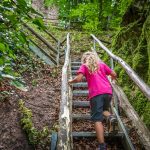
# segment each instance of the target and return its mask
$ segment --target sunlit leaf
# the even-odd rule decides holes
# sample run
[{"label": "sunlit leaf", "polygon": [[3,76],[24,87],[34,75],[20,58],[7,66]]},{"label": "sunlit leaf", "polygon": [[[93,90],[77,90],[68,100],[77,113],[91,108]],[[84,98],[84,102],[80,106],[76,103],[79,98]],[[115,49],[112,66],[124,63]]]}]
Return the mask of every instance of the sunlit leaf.
[{"label": "sunlit leaf", "polygon": [[17,80],[13,80],[13,82],[12,80],[10,84],[21,90],[26,92],[27,90],[28,92],[28,88],[21,82]]},{"label": "sunlit leaf", "polygon": [[2,43],[0,43],[0,51],[4,52],[6,49],[4,44]]},{"label": "sunlit leaf", "polygon": [[2,74],[0,75],[4,78],[13,79],[11,80],[17,79],[15,77],[7,74]]},{"label": "sunlit leaf", "polygon": [[33,23],[39,26],[40,28],[45,29],[46,28],[43,22],[42,18],[35,18],[33,21]]}]

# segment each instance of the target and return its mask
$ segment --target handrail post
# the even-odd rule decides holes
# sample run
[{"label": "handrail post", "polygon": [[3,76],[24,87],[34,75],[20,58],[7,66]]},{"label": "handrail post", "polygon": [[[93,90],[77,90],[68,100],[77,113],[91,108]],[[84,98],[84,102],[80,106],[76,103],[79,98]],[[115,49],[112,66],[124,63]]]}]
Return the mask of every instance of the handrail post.
[{"label": "handrail post", "polygon": [[59,66],[59,62],[60,52],[60,41],[58,41],[57,44],[57,59],[56,57],[57,61],[57,66]]},{"label": "handrail post", "polygon": [[[114,67],[114,63],[113,58],[110,57],[110,62],[111,68],[113,71]],[[112,53],[112,50],[111,51]]]},{"label": "handrail post", "polygon": [[93,42],[93,47],[96,52],[96,43],[95,38]]},{"label": "handrail post", "polygon": [[120,115],[120,112],[119,109],[120,111],[119,106],[119,100],[117,94],[113,91],[114,104],[114,106],[116,109],[117,114]]},{"label": "handrail post", "polygon": [[[117,96],[115,92],[113,92],[113,98],[114,96],[113,102],[114,100],[114,105],[119,116],[119,101]],[[112,58],[110,56],[110,65],[112,70],[114,70],[114,62]],[[112,53],[112,50],[111,51]]]}]

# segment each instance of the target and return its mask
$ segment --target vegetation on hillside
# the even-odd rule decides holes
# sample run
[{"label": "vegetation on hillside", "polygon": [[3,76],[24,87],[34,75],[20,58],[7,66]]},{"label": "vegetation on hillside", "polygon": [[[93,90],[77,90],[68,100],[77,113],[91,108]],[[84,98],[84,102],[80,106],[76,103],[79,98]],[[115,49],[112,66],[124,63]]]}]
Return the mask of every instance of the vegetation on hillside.
[{"label": "vegetation on hillside", "polygon": [[19,0],[15,1],[11,0],[3,0],[5,1],[1,1],[0,6],[0,37],[1,35],[0,42],[0,79],[6,78],[10,79],[12,84],[19,88],[23,90],[27,89],[23,88],[23,84],[21,80],[19,79],[20,75],[16,72],[14,70],[15,66],[17,69],[19,63],[17,62],[19,62],[18,58],[21,57],[18,55],[25,53],[29,53],[25,50],[28,50],[28,39],[27,35],[23,32],[23,22],[31,22],[35,24],[40,28],[44,28],[43,20],[39,17],[37,17],[32,19],[30,16],[31,14],[40,16],[40,14],[36,12],[26,0]]}]

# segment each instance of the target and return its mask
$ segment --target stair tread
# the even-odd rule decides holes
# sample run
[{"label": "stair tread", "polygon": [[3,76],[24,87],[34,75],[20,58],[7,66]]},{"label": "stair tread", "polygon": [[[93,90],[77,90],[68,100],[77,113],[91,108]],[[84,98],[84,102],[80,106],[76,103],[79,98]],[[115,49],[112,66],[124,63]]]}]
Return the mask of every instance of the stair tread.
[{"label": "stair tread", "polygon": [[81,61],[74,61],[72,62],[70,63],[72,64],[81,64]]},{"label": "stair tread", "polygon": [[74,70],[78,70],[80,66],[71,66],[72,72]]},{"label": "stair tread", "polygon": [[87,93],[88,95],[88,90],[73,90],[73,93]]},{"label": "stair tread", "polygon": [[88,101],[73,101],[73,103],[72,103],[74,107],[84,107],[82,108],[89,107],[90,106],[90,102]]},{"label": "stair tread", "polygon": [[[72,132],[73,137],[96,137],[96,132],[95,131],[91,132],[86,132],[80,131],[82,132]],[[107,137],[123,137],[124,135],[124,133],[122,132],[115,133],[115,134],[107,132],[104,132],[104,136]]]},{"label": "stair tread", "polygon": [[73,96],[88,96],[88,92],[89,94],[88,90],[73,90]]},{"label": "stair tread", "polygon": [[72,114],[72,118],[75,120],[87,120],[91,119],[91,115],[89,114]]},{"label": "stair tread", "polygon": [[73,86],[74,87],[87,87],[87,82],[82,82],[78,83],[74,83]]}]

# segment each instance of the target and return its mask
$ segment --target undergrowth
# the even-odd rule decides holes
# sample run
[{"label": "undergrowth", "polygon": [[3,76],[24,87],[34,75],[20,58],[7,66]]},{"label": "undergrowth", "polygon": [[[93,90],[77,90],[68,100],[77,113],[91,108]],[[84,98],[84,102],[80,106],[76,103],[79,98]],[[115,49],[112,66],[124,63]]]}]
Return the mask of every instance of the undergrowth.
[{"label": "undergrowth", "polygon": [[19,103],[19,109],[21,113],[21,122],[20,120],[23,129],[27,135],[28,139],[30,144],[34,146],[34,148],[39,148],[39,147],[43,149],[50,145],[50,133],[51,131],[49,130],[47,126],[43,127],[44,128],[40,131],[34,127],[34,125],[32,121],[32,111],[26,107],[25,106],[24,102],[22,101],[24,100],[20,100]]}]

